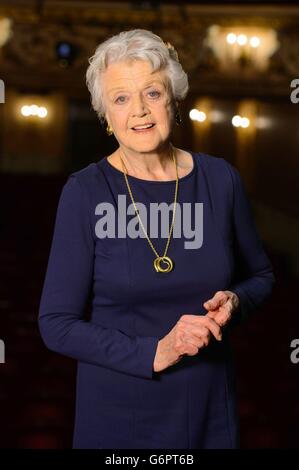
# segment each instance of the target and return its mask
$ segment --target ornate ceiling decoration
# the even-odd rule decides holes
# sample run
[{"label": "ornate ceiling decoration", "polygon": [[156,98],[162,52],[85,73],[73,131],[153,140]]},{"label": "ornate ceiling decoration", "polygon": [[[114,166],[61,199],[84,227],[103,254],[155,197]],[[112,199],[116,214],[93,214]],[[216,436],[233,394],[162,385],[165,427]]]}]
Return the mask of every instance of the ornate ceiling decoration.
[{"label": "ornate ceiling decoration", "polygon": [[[85,71],[88,65],[88,59],[94,52],[97,45],[108,37],[126,29],[140,28],[150,29],[171,43],[177,48],[181,62],[189,75],[192,89],[196,91],[204,89],[210,91],[219,86],[219,76],[223,86],[235,88],[236,84],[231,82],[237,70],[225,69],[207,39],[211,25],[227,28],[257,27],[276,31],[279,45],[276,51],[269,59],[269,63],[266,69],[262,70],[240,66],[238,70],[238,87],[249,90],[258,84],[260,91],[272,84],[272,91],[279,93],[287,93],[285,83],[299,75],[299,7],[241,6],[186,5],[182,6],[169,4],[155,8],[141,8],[128,3],[112,3],[61,0],[55,1],[2,2],[0,9],[0,17],[9,18],[12,23],[12,35],[0,51],[1,77],[9,84],[16,86],[45,87],[58,86],[67,90],[78,90],[83,87]],[[77,53],[70,65],[57,60],[56,49],[57,43],[65,41],[75,46]]]}]

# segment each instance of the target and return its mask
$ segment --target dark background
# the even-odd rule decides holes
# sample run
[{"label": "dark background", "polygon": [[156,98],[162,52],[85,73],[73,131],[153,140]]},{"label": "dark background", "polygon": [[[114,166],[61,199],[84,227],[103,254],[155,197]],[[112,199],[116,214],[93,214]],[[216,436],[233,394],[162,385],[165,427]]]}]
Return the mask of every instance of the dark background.
[{"label": "dark background", "polygon": [[[299,288],[299,207],[298,203],[299,145],[299,106],[290,102],[290,81],[299,77],[299,6],[294,2],[265,1],[221,2],[186,2],[164,1],[130,2],[66,1],[1,1],[0,18],[11,18],[12,34],[0,48],[0,77],[5,83],[5,103],[0,105],[0,337],[5,341],[6,363],[0,365],[0,448],[71,448],[74,413],[76,362],[46,350],[41,340],[37,324],[38,309],[49,253],[59,195],[69,174],[111,153],[116,145],[113,136],[109,138],[91,107],[84,76],[88,59],[102,40],[125,29],[148,28],[175,45],[190,80],[190,92],[181,107],[182,125],[175,130],[174,143],[179,147],[223,157],[238,168],[248,191],[258,229],[274,268],[277,282],[272,297],[243,325],[235,329],[232,336],[236,359],[242,448],[299,448],[298,365],[290,361],[290,342],[299,336],[299,316],[296,302]],[[224,28],[237,27],[241,31],[249,27],[276,30],[279,45],[270,57],[266,68],[260,71],[251,60],[243,56],[232,65],[223,64],[206,42],[209,27],[214,24]],[[49,117],[42,122],[20,117],[20,105],[33,103],[48,106]],[[252,118],[249,129],[235,129],[230,118],[241,111]],[[189,112],[194,107],[206,110],[208,118],[203,124],[190,121]],[[60,42],[67,42],[72,49],[69,57],[60,57],[57,49]],[[219,121],[208,119],[212,110],[218,111]]]}]

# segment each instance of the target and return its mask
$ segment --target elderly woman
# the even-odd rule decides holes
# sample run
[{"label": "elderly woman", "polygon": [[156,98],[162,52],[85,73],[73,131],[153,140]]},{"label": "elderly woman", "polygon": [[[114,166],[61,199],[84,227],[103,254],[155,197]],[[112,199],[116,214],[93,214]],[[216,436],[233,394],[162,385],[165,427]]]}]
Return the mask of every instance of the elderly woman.
[{"label": "elderly woman", "polygon": [[[237,324],[260,306],[270,295],[274,281],[271,265],[256,231],[246,192],[237,169],[224,159],[174,147],[171,142],[173,127],[180,122],[178,104],[187,95],[188,81],[174,48],[152,32],[140,29],[122,32],[99,45],[89,62],[87,81],[94,108],[100,119],[106,119],[108,133],[114,135],[119,145],[116,152],[70,175],[61,192],[39,314],[39,327],[47,348],[78,360],[76,415],[73,448],[161,449],[232,448],[238,447],[238,432],[232,360],[228,339],[229,325]],[[157,220],[157,205],[161,210],[161,224]]]}]

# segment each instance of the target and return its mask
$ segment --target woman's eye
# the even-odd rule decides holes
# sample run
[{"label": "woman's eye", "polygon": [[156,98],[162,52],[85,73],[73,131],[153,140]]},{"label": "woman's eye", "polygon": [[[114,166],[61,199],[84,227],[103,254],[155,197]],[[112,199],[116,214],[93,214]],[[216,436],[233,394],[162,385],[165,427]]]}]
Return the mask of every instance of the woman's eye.
[{"label": "woman's eye", "polygon": [[159,97],[160,96],[160,92],[158,91],[157,91],[153,90],[155,91],[150,91],[149,93],[150,97],[155,98]]},{"label": "woman's eye", "polygon": [[120,96],[114,101],[117,103],[124,103],[126,99],[126,97],[124,96]]}]

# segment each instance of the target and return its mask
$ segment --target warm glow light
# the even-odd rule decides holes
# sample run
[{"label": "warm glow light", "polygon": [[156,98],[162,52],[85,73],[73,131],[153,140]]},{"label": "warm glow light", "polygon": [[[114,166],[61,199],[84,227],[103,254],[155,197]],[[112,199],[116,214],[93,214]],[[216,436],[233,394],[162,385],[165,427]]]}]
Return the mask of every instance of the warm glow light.
[{"label": "warm glow light", "polygon": [[235,115],[232,119],[232,123],[234,127],[240,127],[245,128],[249,127],[250,123],[250,121],[248,118],[239,116],[240,115]]},{"label": "warm glow light", "polygon": [[255,48],[259,46],[261,42],[259,37],[255,36],[254,36],[252,37],[251,37],[249,42],[252,48],[253,47]]},{"label": "warm glow light", "polygon": [[198,116],[199,112],[197,109],[193,109],[189,112],[189,116],[191,120],[198,120]]},{"label": "warm glow light", "polygon": [[228,33],[230,34],[227,34],[226,39],[229,44],[234,44],[236,42],[237,38],[236,34],[232,33]]},{"label": "warm glow light", "polygon": [[38,111],[38,116],[41,118],[45,118],[47,116],[48,112],[46,108],[44,107],[40,107]]},{"label": "warm glow light", "polygon": [[23,106],[22,106],[21,110],[21,114],[26,117],[30,115],[31,114],[30,107],[25,105]]},{"label": "warm glow light", "polygon": [[244,34],[239,34],[237,38],[237,41],[240,46],[244,46],[247,43],[248,39],[246,35]]},{"label": "warm glow light", "polygon": [[200,111],[197,109],[193,109],[189,112],[189,116],[191,120],[195,121],[202,122],[206,120],[206,114],[204,112]]},{"label": "warm glow light", "polygon": [[250,68],[262,71],[266,71],[269,64],[270,58],[278,49],[280,45],[277,32],[273,29],[260,26],[247,26],[243,24],[227,26],[223,25],[213,24],[208,29],[206,40],[207,45],[209,46],[222,69],[226,71],[229,75],[233,75],[239,69],[244,66],[243,58],[246,58],[246,65]]},{"label": "warm glow light", "polygon": [[10,18],[4,17],[5,18],[0,18],[0,47],[4,46],[9,39],[11,38],[12,34],[12,21]]},{"label": "warm glow light", "polygon": [[250,123],[250,120],[248,118],[244,117],[243,117],[241,121],[241,127],[245,128],[249,127]]},{"label": "warm glow light", "polygon": [[29,106],[27,105],[22,106],[20,111],[22,116],[27,117],[32,116],[36,116],[39,118],[44,118],[48,115],[48,111],[46,107],[41,107],[33,104]]},{"label": "warm glow light", "polygon": [[241,124],[242,119],[239,115],[235,115],[232,119],[232,123],[234,127],[239,127]]},{"label": "warm glow light", "polygon": [[213,110],[211,110],[209,114],[209,120],[214,123],[218,123],[226,121],[225,120],[225,113],[217,109]]},{"label": "warm glow light", "polygon": [[258,129],[268,129],[273,125],[273,121],[270,117],[264,116],[258,116],[255,121],[255,124]]},{"label": "warm glow light", "polygon": [[204,112],[200,111],[199,111],[197,119],[200,123],[201,122],[205,121],[206,117],[206,114]]},{"label": "warm glow light", "polygon": [[36,105],[31,105],[30,107],[31,115],[34,115],[32,116],[38,115],[39,107]]}]

